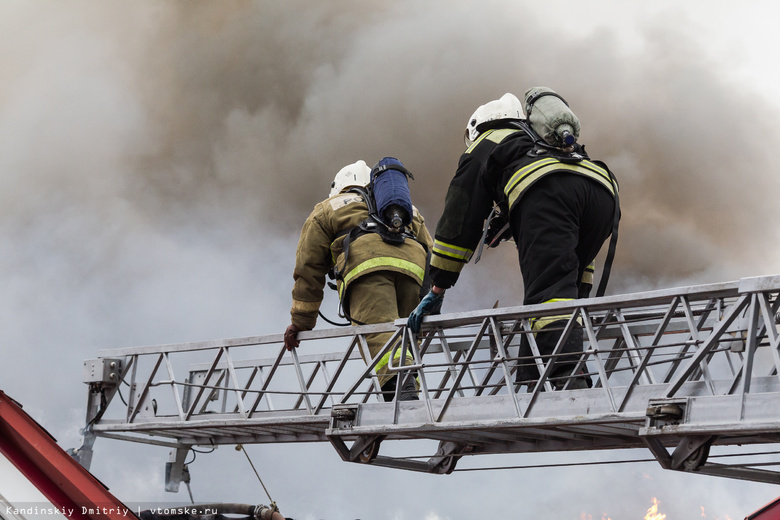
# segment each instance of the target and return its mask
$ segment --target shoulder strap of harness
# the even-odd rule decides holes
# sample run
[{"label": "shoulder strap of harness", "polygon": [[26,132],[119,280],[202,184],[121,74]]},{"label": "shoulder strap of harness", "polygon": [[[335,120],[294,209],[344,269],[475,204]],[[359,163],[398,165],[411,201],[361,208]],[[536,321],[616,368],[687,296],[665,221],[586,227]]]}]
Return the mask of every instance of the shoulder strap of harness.
[{"label": "shoulder strap of harness", "polygon": [[613,218],[612,230],[607,254],[602,272],[601,278],[597,289],[596,296],[600,297],[604,295],[607,286],[614,257],[618,238],[619,221],[621,216],[619,200],[619,192],[616,178],[606,164],[601,161],[592,161],[608,171],[612,183],[615,199],[615,208]]}]

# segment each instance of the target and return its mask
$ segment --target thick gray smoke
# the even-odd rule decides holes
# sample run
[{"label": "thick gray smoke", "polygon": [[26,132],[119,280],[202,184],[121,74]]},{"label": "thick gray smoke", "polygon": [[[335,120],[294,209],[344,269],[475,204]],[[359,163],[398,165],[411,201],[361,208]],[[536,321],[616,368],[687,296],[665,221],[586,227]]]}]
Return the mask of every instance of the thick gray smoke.
[{"label": "thick gray smoke", "polygon": [[[566,33],[558,2],[541,9],[538,2],[490,1],[344,1],[84,2],[8,2],[0,6],[0,219],[2,295],[0,299],[0,348],[3,369],[0,388],[19,400],[67,446],[77,445],[86,392],[80,382],[81,362],[103,348],[278,333],[287,325],[295,244],[300,226],[313,205],[324,197],[338,168],[361,158],[371,165],[385,155],[399,157],[416,176],[411,193],[433,231],[460,154],[464,123],[476,107],[509,91],[521,95],[529,86],[546,85],[564,95],[583,123],[582,140],[593,157],[606,161],[620,179],[623,220],[610,293],[734,279],[773,272],[779,259],[774,216],[779,183],[768,147],[779,138],[772,124],[777,108],[721,74],[720,65],[686,35],[686,18],[665,16],[636,27],[635,46],[625,49],[607,25]],[[444,312],[520,303],[522,282],[511,245],[504,245],[465,270],[460,284],[449,294]],[[323,489],[305,500],[295,493],[300,473],[331,471],[277,455],[266,455],[275,462],[280,492],[298,500],[302,514],[345,518],[336,479],[320,478]],[[103,478],[130,501],[158,500],[160,455],[119,458],[126,467],[105,463],[96,462]],[[416,495],[406,511],[399,505],[373,518],[472,517],[481,509],[456,497],[445,498],[446,506]],[[346,468],[329,451],[326,465],[339,465],[347,489],[375,478],[374,468]],[[215,483],[212,491],[242,495],[200,497],[227,501],[245,500],[249,490]],[[415,485],[432,497],[443,483],[440,477],[422,477]],[[491,483],[458,476],[450,480],[491,495]],[[352,505],[357,512],[367,512],[383,493],[378,489]],[[379,470],[386,481],[406,488],[409,475]],[[276,452],[306,456],[329,448],[310,447]],[[550,476],[570,492],[586,477],[578,473],[568,485]],[[142,464],[156,465],[152,492]],[[602,508],[617,517],[617,504],[594,505],[594,517]],[[553,506],[528,504],[530,516]],[[633,472],[634,486],[645,477]]]}]

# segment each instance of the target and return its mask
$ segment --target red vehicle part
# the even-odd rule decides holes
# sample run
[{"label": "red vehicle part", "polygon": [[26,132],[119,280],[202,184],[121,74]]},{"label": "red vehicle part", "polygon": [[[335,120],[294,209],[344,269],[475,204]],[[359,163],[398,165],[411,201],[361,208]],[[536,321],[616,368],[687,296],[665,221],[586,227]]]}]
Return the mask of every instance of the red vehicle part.
[{"label": "red vehicle part", "polygon": [[19,404],[0,390],[0,452],[55,506],[70,520],[137,520],[136,516],[99,481],[61,448],[53,437],[24,411]]},{"label": "red vehicle part", "polygon": [[760,509],[752,514],[746,517],[745,520],[780,520],[780,497]]}]

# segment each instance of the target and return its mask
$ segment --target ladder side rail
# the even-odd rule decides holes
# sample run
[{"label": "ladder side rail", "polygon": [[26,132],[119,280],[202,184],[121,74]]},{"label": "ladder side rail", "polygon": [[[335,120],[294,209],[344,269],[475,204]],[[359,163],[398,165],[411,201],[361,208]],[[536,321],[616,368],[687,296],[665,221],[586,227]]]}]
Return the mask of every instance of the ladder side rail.
[{"label": "ladder side rail", "polygon": [[667,305],[671,298],[682,295],[701,298],[738,297],[739,282],[730,282],[725,283],[673,288],[636,293],[629,295],[618,295],[559,302],[456,313],[426,316],[423,321],[423,327],[448,327],[479,324],[485,318],[494,317],[504,320],[537,317],[541,315],[564,314],[572,312],[578,307],[587,306],[591,312],[605,311],[615,307],[649,307],[655,305]]}]

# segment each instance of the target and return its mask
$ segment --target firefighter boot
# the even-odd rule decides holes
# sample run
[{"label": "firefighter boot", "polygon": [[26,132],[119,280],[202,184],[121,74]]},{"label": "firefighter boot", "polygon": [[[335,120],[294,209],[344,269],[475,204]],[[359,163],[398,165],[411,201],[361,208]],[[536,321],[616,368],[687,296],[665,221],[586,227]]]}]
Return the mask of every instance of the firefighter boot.
[{"label": "firefighter boot", "polygon": [[[416,374],[410,374],[407,378],[401,389],[399,396],[399,401],[410,401],[419,400],[416,385]],[[382,391],[382,395],[385,402],[391,402],[394,398],[398,376],[394,376],[381,387]]]},{"label": "firefighter boot", "polygon": [[[572,373],[576,367],[579,356],[583,349],[583,332],[581,327],[574,327],[570,332],[560,351],[558,359],[550,361],[555,363],[549,380],[556,390],[566,389],[582,389],[592,387],[592,379],[582,371],[576,375]],[[544,355],[551,355],[565,327],[567,320],[556,320],[541,329],[537,334],[536,338],[540,351]]]}]

